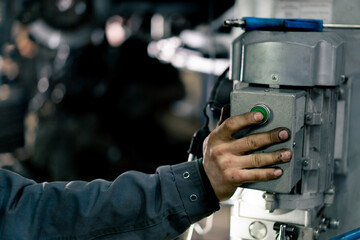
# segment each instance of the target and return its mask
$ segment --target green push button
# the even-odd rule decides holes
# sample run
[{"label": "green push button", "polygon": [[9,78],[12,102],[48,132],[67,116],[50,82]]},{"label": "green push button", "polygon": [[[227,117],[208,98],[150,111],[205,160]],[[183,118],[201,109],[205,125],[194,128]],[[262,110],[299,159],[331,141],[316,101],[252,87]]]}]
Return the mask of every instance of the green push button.
[{"label": "green push button", "polygon": [[264,123],[268,121],[270,117],[270,115],[271,113],[269,108],[264,104],[257,104],[250,110],[252,111],[256,111],[260,112],[263,116],[264,117],[262,123]]}]

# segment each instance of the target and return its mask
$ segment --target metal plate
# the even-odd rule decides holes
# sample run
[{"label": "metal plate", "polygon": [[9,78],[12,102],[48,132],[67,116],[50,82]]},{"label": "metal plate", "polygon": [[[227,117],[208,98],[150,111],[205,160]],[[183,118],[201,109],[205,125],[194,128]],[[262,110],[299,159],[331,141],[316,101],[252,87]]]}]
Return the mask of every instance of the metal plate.
[{"label": "metal plate", "polygon": [[260,150],[260,152],[271,152],[280,149],[290,149],[293,153],[293,159],[288,163],[282,164],[276,166],[283,169],[283,174],[279,179],[270,181],[246,184],[241,187],[245,187],[279,193],[289,193],[297,182],[300,180],[301,173],[302,153],[302,143],[304,119],[305,107],[305,92],[298,90],[291,90],[269,89],[248,87],[241,90],[232,92],[231,99],[231,114],[232,116],[244,113],[249,111],[257,104],[265,104],[271,109],[271,117],[266,123],[252,129],[239,132],[235,137],[240,137],[244,135],[267,131],[280,127],[285,127],[291,130],[291,136],[289,140],[283,143],[274,145]]}]

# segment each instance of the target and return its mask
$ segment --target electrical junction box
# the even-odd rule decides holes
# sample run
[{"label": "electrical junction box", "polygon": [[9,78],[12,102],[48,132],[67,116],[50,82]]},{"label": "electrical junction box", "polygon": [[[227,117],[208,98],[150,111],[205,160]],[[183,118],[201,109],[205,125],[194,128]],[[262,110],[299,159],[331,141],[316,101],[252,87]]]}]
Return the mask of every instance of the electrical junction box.
[{"label": "electrical junction box", "polygon": [[241,187],[248,187],[254,189],[262,190],[270,192],[285,193],[290,193],[292,189],[297,183],[301,179],[303,139],[304,133],[304,125],[306,92],[301,90],[295,90],[251,87],[246,87],[239,90],[234,90],[231,95],[231,116],[242,114],[251,111],[254,107],[258,108],[264,107],[269,113],[265,114],[267,119],[264,123],[247,130],[240,131],[235,137],[242,137],[251,134],[269,131],[275,128],[284,127],[288,128],[292,132],[288,141],[261,149],[257,152],[270,152],[282,149],[290,149],[293,154],[291,161],[287,163],[275,165],[283,170],[283,175],[278,179],[269,181],[243,184]]}]

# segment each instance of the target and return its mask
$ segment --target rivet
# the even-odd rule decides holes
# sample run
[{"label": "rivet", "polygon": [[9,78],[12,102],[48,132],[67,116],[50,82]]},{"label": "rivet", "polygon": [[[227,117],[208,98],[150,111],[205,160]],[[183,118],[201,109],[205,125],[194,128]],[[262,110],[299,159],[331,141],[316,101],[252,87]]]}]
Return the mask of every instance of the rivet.
[{"label": "rivet", "polygon": [[190,197],[191,202],[192,201],[196,201],[198,198],[196,194],[191,194]]}]

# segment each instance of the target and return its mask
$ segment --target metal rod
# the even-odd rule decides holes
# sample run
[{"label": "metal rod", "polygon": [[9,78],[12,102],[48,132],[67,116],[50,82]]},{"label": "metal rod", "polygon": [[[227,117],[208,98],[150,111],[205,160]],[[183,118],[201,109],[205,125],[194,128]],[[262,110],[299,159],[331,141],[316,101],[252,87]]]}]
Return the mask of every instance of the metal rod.
[{"label": "metal rod", "polygon": [[228,19],[224,21],[224,25],[226,26],[233,27],[239,27],[244,28],[246,24],[245,20],[241,19]]},{"label": "metal rod", "polygon": [[[342,29],[360,29],[360,25],[358,24],[340,24],[324,23],[323,26],[323,28]],[[243,28],[246,27],[246,21],[243,19],[228,19],[224,21],[224,25],[226,26],[233,27],[239,27]]]},{"label": "metal rod", "polygon": [[323,24],[324,29],[325,28],[329,28],[344,29],[360,29],[360,25],[352,24]]}]

